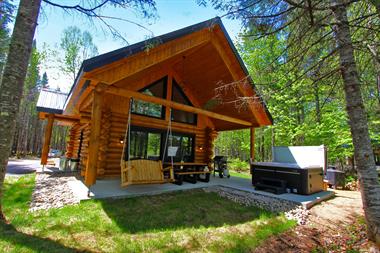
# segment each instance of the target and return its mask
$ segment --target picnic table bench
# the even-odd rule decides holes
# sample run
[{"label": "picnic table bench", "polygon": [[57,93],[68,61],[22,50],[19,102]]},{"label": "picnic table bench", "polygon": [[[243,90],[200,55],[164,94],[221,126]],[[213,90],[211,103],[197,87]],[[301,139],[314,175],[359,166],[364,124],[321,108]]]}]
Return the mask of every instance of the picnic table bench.
[{"label": "picnic table bench", "polygon": [[[173,165],[174,172],[175,184],[182,185],[183,181],[189,182],[194,184],[198,181],[207,182],[209,183],[211,170],[208,169],[208,164],[206,163],[184,162],[176,162],[174,163],[165,163],[166,166],[170,166]],[[205,178],[202,178],[201,175],[205,175]],[[207,170],[205,170],[205,167],[207,167]]]}]

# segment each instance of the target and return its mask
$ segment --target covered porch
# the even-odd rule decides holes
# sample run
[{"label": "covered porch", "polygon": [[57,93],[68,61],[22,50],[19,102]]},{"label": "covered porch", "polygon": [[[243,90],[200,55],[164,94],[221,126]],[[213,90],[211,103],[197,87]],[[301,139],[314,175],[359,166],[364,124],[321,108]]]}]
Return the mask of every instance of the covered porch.
[{"label": "covered porch", "polygon": [[177,191],[183,191],[197,189],[209,189],[214,190],[220,188],[234,191],[239,195],[247,196],[257,201],[268,203],[268,209],[270,209],[269,205],[274,204],[273,200],[280,201],[284,212],[287,208],[291,209],[298,205],[308,209],[317,204],[334,196],[334,191],[324,191],[308,195],[302,195],[290,193],[287,193],[279,195],[267,192],[255,190],[252,186],[251,180],[247,178],[234,177],[228,178],[220,178],[216,176],[211,178],[209,183],[198,182],[197,184],[185,183],[180,186],[173,184],[160,184],[138,185],[132,185],[126,188],[120,188],[120,179],[109,179],[97,180],[96,184],[91,187],[90,192],[90,196],[87,195],[89,188],[81,181],[71,182],[71,187],[76,194],[77,198],[81,200],[111,198],[128,198],[142,196],[162,194]]}]

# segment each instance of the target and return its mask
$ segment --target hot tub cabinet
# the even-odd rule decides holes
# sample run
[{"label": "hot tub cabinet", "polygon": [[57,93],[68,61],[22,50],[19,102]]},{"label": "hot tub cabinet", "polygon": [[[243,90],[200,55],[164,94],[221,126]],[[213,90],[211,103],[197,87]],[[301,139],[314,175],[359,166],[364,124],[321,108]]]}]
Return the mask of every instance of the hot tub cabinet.
[{"label": "hot tub cabinet", "polygon": [[267,188],[265,189],[271,190],[277,193],[283,193],[288,189],[292,192],[300,194],[307,195],[318,192],[323,191],[323,168],[318,166],[311,166],[303,167],[297,164],[288,164],[276,162],[256,162],[251,164],[252,184],[259,189]]}]

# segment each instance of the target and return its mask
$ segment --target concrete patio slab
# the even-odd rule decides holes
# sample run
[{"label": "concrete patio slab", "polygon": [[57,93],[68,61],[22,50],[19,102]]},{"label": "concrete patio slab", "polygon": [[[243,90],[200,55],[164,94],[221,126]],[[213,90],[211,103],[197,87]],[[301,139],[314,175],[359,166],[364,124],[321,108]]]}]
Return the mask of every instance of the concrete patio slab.
[{"label": "concrete patio slab", "polygon": [[109,198],[118,198],[133,197],[147,195],[153,195],[176,191],[196,189],[214,186],[219,186],[232,188],[237,190],[259,194],[271,197],[295,202],[307,208],[309,208],[318,203],[334,196],[334,191],[325,191],[309,195],[302,195],[287,193],[278,195],[267,192],[255,190],[251,183],[251,180],[237,177],[226,178],[212,177],[211,178],[209,183],[199,182],[195,184],[187,183],[183,183],[183,185],[167,184],[132,185],[125,188],[120,188],[120,179],[98,180],[90,189],[90,197],[87,196],[88,188],[80,181],[71,184],[72,189],[79,199],[83,200],[92,198],[96,199]]}]

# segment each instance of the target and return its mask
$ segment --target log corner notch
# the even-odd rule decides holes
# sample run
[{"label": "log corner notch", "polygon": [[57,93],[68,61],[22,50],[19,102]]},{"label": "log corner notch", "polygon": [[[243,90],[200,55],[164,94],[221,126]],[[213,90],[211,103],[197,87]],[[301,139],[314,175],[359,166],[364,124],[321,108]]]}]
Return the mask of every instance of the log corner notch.
[{"label": "log corner notch", "polygon": [[44,143],[41,156],[41,165],[46,165],[47,163],[49,150],[50,148],[50,144],[53,126],[54,120],[54,114],[48,114],[47,118],[48,120],[45,130],[44,141]]},{"label": "log corner notch", "polygon": [[91,120],[90,122],[91,126],[91,130],[89,142],[89,149],[88,156],[85,173],[85,184],[89,187],[96,183],[97,171],[97,166],[99,147],[99,139],[101,128],[101,118],[102,114],[103,100],[102,95],[107,85],[100,83],[96,87],[93,91],[93,99],[91,116]]}]

